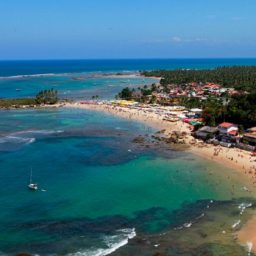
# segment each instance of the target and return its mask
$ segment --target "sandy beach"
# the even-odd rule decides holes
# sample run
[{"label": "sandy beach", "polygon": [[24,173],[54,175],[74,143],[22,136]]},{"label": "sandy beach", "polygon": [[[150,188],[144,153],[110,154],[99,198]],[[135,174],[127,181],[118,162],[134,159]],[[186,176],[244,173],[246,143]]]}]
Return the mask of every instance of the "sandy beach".
[{"label": "sandy beach", "polygon": [[211,144],[207,144],[201,141],[196,139],[190,135],[191,132],[189,128],[189,125],[181,121],[171,122],[164,120],[164,115],[158,114],[148,111],[144,109],[131,108],[120,106],[105,104],[92,104],[70,103],[66,103],[64,107],[72,108],[76,108],[85,109],[103,112],[118,116],[119,117],[133,120],[137,121],[144,122],[148,125],[160,130],[165,130],[164,134],[166,136],[170,135],[172,131],[177,131],[181,133],[186,133],[184,140],[187,145],[189,145],[189,150],[193,153],[201,156],[210,160],[218,162],[228,167],[236,170],[246,175],[250,179],[251,183],[256,185],[256,158],[251,156],[250,152],[249,152],[235,148],[227,148],[220,146],[215,146]]},{"label": "sandy beach", "polygon": [[[97,104],[83,104],[75,102],[77,103],[66,103],[63,107],[84,109],[103,112],[123,118],[130,119],[136,121],[144,122],[149,125],[159,130],[165,130],[163,134],[168,137],[174,130],[187,135],[184,136],[185,144],[189,145],[188,150],[192,153],[209,160],[214,161],[226,166],[231,169],[240,172],[243,178],[247,181],[247,186],[243,188],[248,191],[256,185],[256,158],[251,156],[249,152],[235,148],[227,148],[220,146],[215,146],[211,144],[207,144],[191,136],[191,132],[189,128],[189,125],[181,121],[171,122],[164,120],[164,114],[152,112],[149,109],[131,108],[123,106],[118,106],[105,103]],[[253,218],[243,225],[237,236],[239,243],[243,246],[251,246],[252,252],[256,252],[256,218]]]}]

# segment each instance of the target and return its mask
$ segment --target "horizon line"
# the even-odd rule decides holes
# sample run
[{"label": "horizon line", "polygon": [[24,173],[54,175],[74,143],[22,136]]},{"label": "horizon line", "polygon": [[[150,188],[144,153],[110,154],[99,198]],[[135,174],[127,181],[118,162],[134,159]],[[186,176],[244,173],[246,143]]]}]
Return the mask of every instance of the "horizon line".
[{"label": "horizon line", "polygon": [[87,61],[108,60],[190,60],[188,59],[195,60],[214,59],[256,59],[256,55],[255,57],[177,57],[173,58],[169,57],[165,58],[160,57],[146,58],[62,58],[54,58],[40,59],[42,58],[34,59],[0,59],[0,62],[9,61],[84,61],[89,60]]}]

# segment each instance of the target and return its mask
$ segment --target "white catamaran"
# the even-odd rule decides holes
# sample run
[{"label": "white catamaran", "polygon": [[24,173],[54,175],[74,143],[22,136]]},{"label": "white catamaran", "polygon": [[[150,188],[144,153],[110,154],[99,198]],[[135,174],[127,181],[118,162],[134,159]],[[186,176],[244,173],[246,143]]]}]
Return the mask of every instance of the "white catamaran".
[{"label": "white catamaran", "polygon": [[32,168],[31,170],[30,177],[30,181],[28,185],[28,188],[32,190],[37,190],[38,189],[38,185],[37,184],[32,182]]}]

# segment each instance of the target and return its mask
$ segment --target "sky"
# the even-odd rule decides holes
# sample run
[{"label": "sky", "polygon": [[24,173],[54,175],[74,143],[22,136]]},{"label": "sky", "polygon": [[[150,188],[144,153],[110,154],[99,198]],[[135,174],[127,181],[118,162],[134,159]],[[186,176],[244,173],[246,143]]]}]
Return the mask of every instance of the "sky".
[{"label": "sky", "polygon": [[255,31],[256,23],[256,0],[114,0],[0,0],[0,60],[23,59],[92,59],[131,58],[203,58],[234,57],[256,57],[256,35]]}]

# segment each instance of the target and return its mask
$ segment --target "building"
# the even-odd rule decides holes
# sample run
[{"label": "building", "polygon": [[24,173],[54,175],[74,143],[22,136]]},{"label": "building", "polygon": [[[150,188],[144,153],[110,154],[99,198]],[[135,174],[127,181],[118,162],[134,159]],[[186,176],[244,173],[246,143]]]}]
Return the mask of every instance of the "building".
[{"label": "building", "polygon": [[214,138],[214,137],[218,130],[216,127],[205,126],[201,128],[195,132],[195,137],[199,139],[205,140],[209,139]]},{"label": "building", "polygon": [[245,133],[243,136],[243,143],[245,143],[252,146],[256,146],[256,133],[252,134],[253,133]]},{"label": "building", "polygon": [[236,136],[238,133],[238,126],[232,123],[224,122],[222,123],[218,126],[218,130],[220,134],[221,135],[225,135]]},{"label": "building", "polygon": [[256,150],[256,129],[255,127],[247,130],[247,131],[240,140],[237,144],[237,147],[241,149],[255,152]]},{"label": "building", "polygon": [[256,127],[251,127],[253,128],[248,129],[246,133],[243,135],[242,142],[243,143],[249,146],[254,147],[253,149],[252,147],[252,151],[254,149],[255,151],[256,145]]}]

